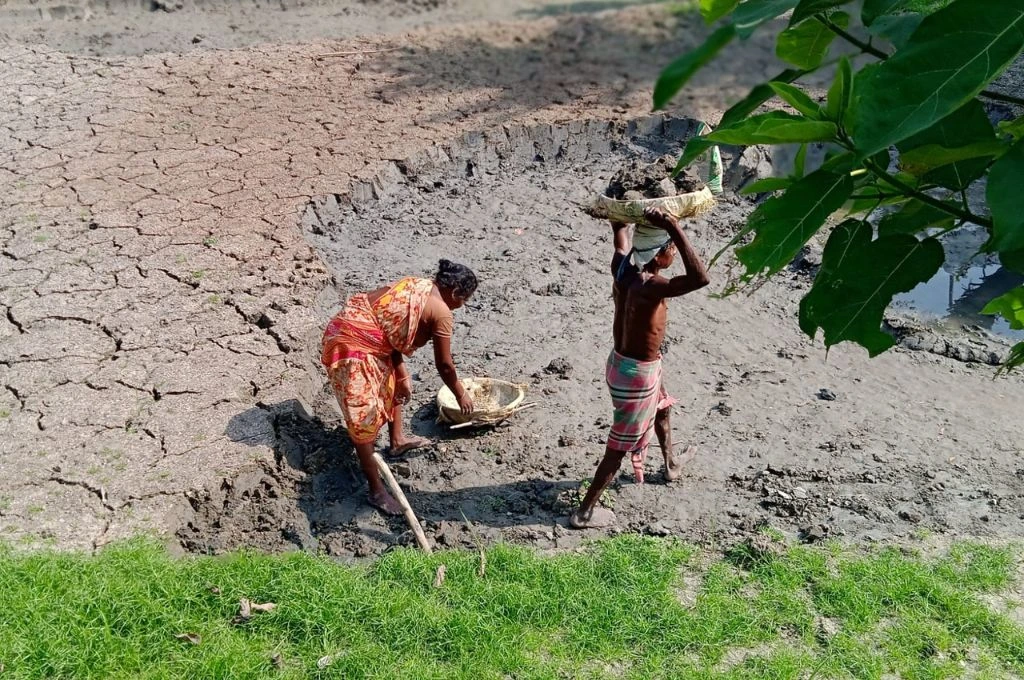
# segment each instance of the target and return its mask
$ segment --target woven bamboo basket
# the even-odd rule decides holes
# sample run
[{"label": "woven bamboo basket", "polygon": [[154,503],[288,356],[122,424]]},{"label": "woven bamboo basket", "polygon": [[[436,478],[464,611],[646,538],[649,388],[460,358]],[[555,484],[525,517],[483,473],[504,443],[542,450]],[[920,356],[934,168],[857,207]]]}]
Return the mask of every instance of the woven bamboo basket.
[{"label": "woven bamboo basket", "polygon": [[668,197],[632,200],[617,200],[602,194],[597,197],[586,212],[599,219],[607,219],[619,222],[650,226],[643,217],[645,209],[649,207],[659,207],[680,219],[694,217],[710,211],[715,205],[715,198],[710,188],[706,186],[697,191]]},{"label": "woven bamboo basket", "polygon": [[462,386],[469,394],[474,403],[474,410],[472,414],[466,415],[462,413],[455,396],[447,386],[443,386],[439,391],[436,398],[440,422],[461,426],[494,424],[503,420],[528,406],[523,404],[526,392],[526,385],[513,383],[484,377],[462,379]]}]

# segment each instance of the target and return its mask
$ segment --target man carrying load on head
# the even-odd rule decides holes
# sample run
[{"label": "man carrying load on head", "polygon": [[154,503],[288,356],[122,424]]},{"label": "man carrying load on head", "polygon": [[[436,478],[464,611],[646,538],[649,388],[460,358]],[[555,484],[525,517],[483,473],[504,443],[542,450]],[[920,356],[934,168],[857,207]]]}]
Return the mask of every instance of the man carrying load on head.
[{"label": "man carrying load on head", "polygon": [[[615,310],[613,326],[614,346],[607,363],[606,377],[614,408],[613,423],[607,441],[605,454],[596,471],[594,480],[580,506],[570,517],[570,526],[577,528],[604,527],[616,520],[611,510],[598,507],[598,499],[617,473],[626,454],[630,455],[636,480],[643,484],[643,464],[652,430],[656,433],[664,455],[667,481],[678,478],[682,465],[672,454],[669,409],[674,400],[668,396],[662,383],[661,347],[666,331],[667,299],[684,295],[707,285],[710,281],[705,266],[683,232],[676,218],[657,208],[647,208],[643,217],[656,228],[638,230],[631,240],[627,223],[612,222],[615,252],[611,264]],[[685,274],[667,279],[659,273],[673,263],[678,251],[685,269]]]}]

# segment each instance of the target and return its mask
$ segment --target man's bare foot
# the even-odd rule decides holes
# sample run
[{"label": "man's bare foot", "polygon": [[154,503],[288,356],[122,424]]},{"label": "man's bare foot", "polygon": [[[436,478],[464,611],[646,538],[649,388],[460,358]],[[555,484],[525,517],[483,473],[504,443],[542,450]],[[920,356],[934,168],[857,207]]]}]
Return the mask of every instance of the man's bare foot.
[{"label": "man's bare foot", "polygon": [[696,452],[696,446],[691,444],[678,456],[671,456],[666,459],[665,477],[668,482],[674,481],[681,476],[684,466],[694,459]]},{"label": "man's bare foot", "polygon": [[387,456],[397,457],[418,449],[426,447],[430,444],[430,440],[419,437],[410,437],[404,439],[401,443],[393,444],[386,452]]},{"label": "man's bare foot", "polygon": [[600,507],[595,507],[588,514],[583,514],[578,510],[573,513],[569,519],[569,526],[576,529],[595,528],[601,528],[613,525],[616,521],[614,513],[610,510]]},{"label": "man's bare foot", "polygon": [[378,494],[370,494],[368,498],[369,504],[373,507],[388,515],[394,516],[403,514],[403,507],[392,496],[385,491],[383,491]]}]

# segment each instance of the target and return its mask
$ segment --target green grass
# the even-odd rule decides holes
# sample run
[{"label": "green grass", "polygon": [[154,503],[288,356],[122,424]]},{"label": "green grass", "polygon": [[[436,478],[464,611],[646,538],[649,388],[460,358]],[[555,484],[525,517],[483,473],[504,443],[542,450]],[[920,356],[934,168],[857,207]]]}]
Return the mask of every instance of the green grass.
[{"label": "green grass", "polygon": [[[485,575],[479,576],[479,556],[469,551],[427,556],[409,549],[389,553],[371,565],[348,566],[303,554],[276,556],[242,553],[221,557],[173,559],[157,544],[140,539],[110,547],[95,556],[0,549],[0,660],[5,678],[607,678],[881,678],[886,672],[908,678],[1004,677],[1024,670],[1024,630],[984,605],[978,595],[1006,590],[1018,565],[1011,549],[962,544],[939,557],[925,558],[893,549],[854,553],[834,547],[795,547],[774,558],[734,552],[712,560],[675,541],[625,536],[598,543],[586,552],[546,556],[501,544],[488,550]],[[241,597],[278,606],[240,625],[232,624]],[[433,588],[436,567],[448,567],[444,585]],[[174,637],[186,632],[201,636],[198,645]]]}]

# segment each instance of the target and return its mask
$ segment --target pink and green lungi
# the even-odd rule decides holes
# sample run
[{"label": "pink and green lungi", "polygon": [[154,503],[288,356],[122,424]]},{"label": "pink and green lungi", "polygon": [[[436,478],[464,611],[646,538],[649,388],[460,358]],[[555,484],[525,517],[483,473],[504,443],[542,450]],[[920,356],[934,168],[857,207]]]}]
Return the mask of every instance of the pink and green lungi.
[{"label": "pink and green lungi", "polygon": [[667,408],[677,401],[665,392],[662,380],[662,363],[660,358],[653,361],[641,361],[623,356],[613,350],[608,359],[606,377],[614,409],[613,422],[607,443],[609,449],[630,454],[636,481],[642,484],[644,480],[643,465],[658,411]]}]

